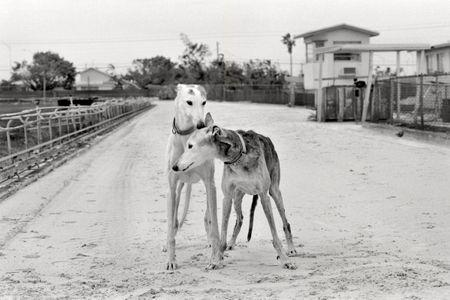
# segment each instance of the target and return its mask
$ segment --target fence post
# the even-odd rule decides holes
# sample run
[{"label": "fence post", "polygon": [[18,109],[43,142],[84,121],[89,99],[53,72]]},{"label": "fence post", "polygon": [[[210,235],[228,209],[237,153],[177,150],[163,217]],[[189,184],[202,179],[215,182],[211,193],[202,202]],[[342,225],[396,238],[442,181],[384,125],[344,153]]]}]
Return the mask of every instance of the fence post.
[{"label": "fence post", "polygon": [[401,104],[400,102],[401,98],[401,84],[397,74],[396,82],[397,80],[397,108],[397,114],[396,118],[398,122],[400,120]]},{"label": "fence post", "polygon": [[419,105],[420,109],[421,125],[421,129],[424,130],[424,102],[423,85],[423,74],[420,74],[420,107]]},{"label": "fence post", "polygon": [[9,120],[6,126],[6,132],[7,142],[8,152],[10,156],[12,153],[11,141],[10,132],[10,125],[12,121],[13,120]]},{"label": "fence post", "polygon": [[389,124],[393,124],[394,122],[393,123],[394,117],[393,119],[394,105],[394,82],[391,76],[390,81],[390,89],[389,106],[389,115],[388,122]]},{"label": "fence post", "polygon": [[52,126],[52,120],[50,115],[49,118],[49,139],[51,140],[53,139]]},{"label": "fence post", "polygon": [[433,119],[436,121],[437,121],[439,117],[439,113],[441,109],[439,108],[441,107],[439,102],[439,78],[437,74],[436,77],[435,96],[434,113],[435,115]]},{"label": "fence post", "polygon": [[24,127],[24,137],[25,149],[28,149],[28,142],[27,129],[27,125],[28,121],[27,123],[28,117],[23,124],[24,125],[23,129]]},{"label": "fence post", "polygon": [[41,122],[40,109],[37,109],[37,136],[38,144],[41,144],[42,139],[40,138],[42,138],[41,133]]}]

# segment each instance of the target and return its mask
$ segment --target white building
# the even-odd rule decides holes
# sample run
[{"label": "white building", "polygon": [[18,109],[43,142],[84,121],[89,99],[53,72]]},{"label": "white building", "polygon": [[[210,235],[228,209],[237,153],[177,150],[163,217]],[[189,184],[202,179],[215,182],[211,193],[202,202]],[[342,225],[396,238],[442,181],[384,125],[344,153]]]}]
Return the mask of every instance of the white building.
[{"label": "white building", "polygon": [[445,73],[450,73],[450,41],[449,43],[440,44],[433,46],[425,52],[426,60],[426,69],[428,74]]},{"label": "white building", "polygon": [[75,84],[76,90],[111,90],[115,88],[117,83],[113,80],[111,76],[104,72],[98,70],[94,68],[88,68],[78,74],[76,80]]},{"label": "white building", "polygon": [[[296,35],[295,39],[304,38],[306,57],[305,64],[303,68],[304,76],[304,85],[306,90],[314,90],[318,88],[319,66],[319,55],[315,54],[317,49],[342,45],[357,44],[370,44],[370,38],[380,34],[377,32],[345,24],[342,24],[334,26],[320,29]],[[369,58],[368,52],[350,52],[348,53],[325,53],[323,58],[322,75],[322,87],[345,85],[352,85],[354,78],[366,79],[368,74]]]}]

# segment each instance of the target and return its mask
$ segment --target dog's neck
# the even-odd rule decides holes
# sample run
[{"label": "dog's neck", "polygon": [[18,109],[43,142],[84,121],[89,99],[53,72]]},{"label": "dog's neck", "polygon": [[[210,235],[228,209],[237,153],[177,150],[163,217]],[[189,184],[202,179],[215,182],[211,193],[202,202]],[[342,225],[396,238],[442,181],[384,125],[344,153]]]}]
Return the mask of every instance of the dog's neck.
[{"label": "dog's neck", "polygon": [[223,162],[227,165],[233,165],[237,163],[242,157],[243,155],[247,153],[247,148],[244,140],[242,136],[236,131],[231,130],[228,132],[236,136],[237,136],[238,141],[237,143],[238,147],[237,147],[236,151],[231,151],[235,153],[227,153],[229,154],[227,158],[228,159]]},{"label": "dog's neck", "polygon": [[192,120],[192,118],[185,116],[187,115],[182,114],[177,111],[175,114],[174,120],[173,121],[172,132],[175,134],[183,135],[187,135],[195,131],[195,125]]}]

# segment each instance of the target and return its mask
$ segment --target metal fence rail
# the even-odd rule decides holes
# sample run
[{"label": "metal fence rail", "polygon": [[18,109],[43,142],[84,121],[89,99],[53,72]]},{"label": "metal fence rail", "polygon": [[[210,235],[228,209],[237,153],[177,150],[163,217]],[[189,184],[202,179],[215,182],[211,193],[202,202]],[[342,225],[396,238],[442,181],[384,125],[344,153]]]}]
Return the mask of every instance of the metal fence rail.
[{"label": "metal fence rail", "polygon": [[0,152],[0,182],[19,175],[24,170],[29,169],[34,165],[57,156],[66,151],[74,141],[86,136],[98,133],[115,125],[123,119],[138,113],[151,106],[150,98],[136,98],[124,100],[111,100],[85,107],[81,106],[75,107],[54,107],[38,108],[11,114],[0,115]]},{"label": "metal fence rail", "polygon": [[389,118],[390,122],[420,129],[430,129],[442,131],[450,131],[450,75],[421,75],[378,80],[375,85],[375,93],[372,95],[377,103],[388,103],[390,115]]}]

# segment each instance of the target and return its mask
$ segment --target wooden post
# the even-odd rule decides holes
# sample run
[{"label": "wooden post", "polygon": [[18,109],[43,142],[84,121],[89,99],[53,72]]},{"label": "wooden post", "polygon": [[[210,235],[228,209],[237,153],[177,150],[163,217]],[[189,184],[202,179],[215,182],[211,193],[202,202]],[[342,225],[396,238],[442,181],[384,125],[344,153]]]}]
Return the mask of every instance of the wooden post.
[{"label": "wooden post", "polygon": [[420,107],[419,105],[420,110],[421,126],[422,131],[424,128],[424,100],[423,83],[423,74],[420,74]]},{"label": "wooden post", "polygon": [[318,83],[317,104],[317,122],[321,122],[325,121],[324,100],[323,100],[322,79],[323,58],[324,54],[319,54],[319,66]]},{"label": "wooden post", "polygon": [[389,112],[388,123],[393,124],[393,120],[394,104],[394,82],[392,78],[390,80],[390,90],[389,107]]},{"label": "wooden post", "polygon": [[423,89],[423,79],[421,75],[424,73],[424,56],[425,58],[424,50],[419,51],[421,52],[417,51],[417,71],[419,78],[416,78],[416,84],[420,86],[418,90],[416,86],[416,99],[414,107],[413,117],[415,125],[417,125],[417,116],[419,112],[421,105],[421,101],[423,101]]},{"label": "wooden post", "polygon": [[396,64],[396,68],[397,86],[397,102],[396,109],[397,107],[396,119],[399,120],[400,118],[400,114],[401,108],[400,104],[401,94],[401,86],[400,82],[398,78],[400,74],[400,51],[397,51]]},{"label": "wooden post", "polygon": [[339,122],[342,122],[344,120],[345,104],[345,100],[346,92],[345,87],[339,87],[337,88],[338,106],[338,114],[337,118]]},{"label": "wooden post", "polygon": [[370,99],[370,95],[372,82],[372,76],[373,52],[371,51],[369,51],[369,62],[368,77],[367,86],[366,88],[364,100],[363,107],[362,119],[361,120],[362,122],[366,122],[368,109]]}]

